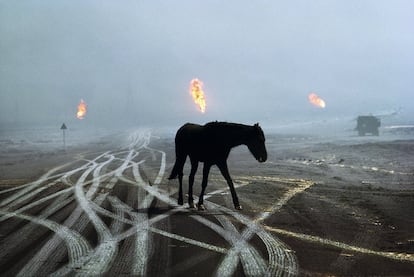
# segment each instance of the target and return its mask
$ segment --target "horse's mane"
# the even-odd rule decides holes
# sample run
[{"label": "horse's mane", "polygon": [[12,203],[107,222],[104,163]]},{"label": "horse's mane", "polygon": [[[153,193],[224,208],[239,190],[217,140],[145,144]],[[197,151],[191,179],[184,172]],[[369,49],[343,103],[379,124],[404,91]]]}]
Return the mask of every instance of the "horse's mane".
[{"label": "horse's mane", "polygon": [[239,124],[239,123],[222,122],[216,121],[211,121],[213,122],[209,122],[204,125],[206,127],[231,127],[229,126],[236,127],[247,127],[248,125]]},{"label": "horse's mane", "polygon": [[261,128],[258,123],[252,126],[243,124],[226,122],[212,121],[213,122],[209,122],[204,125],[206,127],[237,127],[243,129],[249,128],[249,129],[253,127],[258,129],[258,130],[262,131]]}]

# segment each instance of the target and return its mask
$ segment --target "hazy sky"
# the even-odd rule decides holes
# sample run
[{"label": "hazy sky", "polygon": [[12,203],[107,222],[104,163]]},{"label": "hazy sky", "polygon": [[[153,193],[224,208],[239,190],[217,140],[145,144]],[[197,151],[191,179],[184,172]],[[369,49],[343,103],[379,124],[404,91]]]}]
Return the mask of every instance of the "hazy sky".
[{"label": "hazy sky", "polygon": [[[76,122],[76,108],[81,98],[88,104],[88,114],[84,120],[96,124],[107,122],[113,124],[166,124],[191,121],[226,120],[250,123],[265,120],[331,117],[340,116],[353,116],[402,107],[406,116],[414,118],[414,31],[414,0],[334,1],[239,1],[159,1],[25,0],[0,1],[0,123],[33,123]],[[207,104],[207,113],[201,114],[194,105],[188,91],[190,80],[196,77],[203,81]],[[313,91],[326,101],[326,109],[318,109],[308,103],[307,95]]]}]

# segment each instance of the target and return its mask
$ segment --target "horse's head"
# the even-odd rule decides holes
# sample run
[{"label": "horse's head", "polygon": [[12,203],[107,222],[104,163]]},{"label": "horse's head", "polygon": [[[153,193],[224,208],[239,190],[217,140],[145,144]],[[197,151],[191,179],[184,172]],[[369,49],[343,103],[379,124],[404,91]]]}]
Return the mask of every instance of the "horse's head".
[{"label": "horse's head", "polygon": [[267,159],[267,153],[265,145],[265,137],[263,131],[259,125],[258,123],[253,126],[252,132],[250,134],[246,144],[248,148],[255,158],[260,162],[265,162]]}]

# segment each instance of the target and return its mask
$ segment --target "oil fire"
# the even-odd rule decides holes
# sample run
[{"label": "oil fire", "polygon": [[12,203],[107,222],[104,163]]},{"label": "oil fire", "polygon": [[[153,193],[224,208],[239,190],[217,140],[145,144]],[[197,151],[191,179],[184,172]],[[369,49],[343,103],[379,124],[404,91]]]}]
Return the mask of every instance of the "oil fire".
[{"label": "oil fire", "polygon": [[309,100],[311,104],[312,104],[317,107],[321,108],[325,108],[326,105],[324,100],[319,97],[319,96],[314,93],[310,93],[308,97]]},{"label": "oil fire", "polygon": [[86,108],[86,104],[82,98],[78,106],[78,110],[76,115],[78,119],[84,119],[87,109]]},{"label": "oil fire", "polygon": [[190,83],[190,92],[196,105],[198,105],[199,108],[202,113],[204,113],[206,108],[206,103],[204,93],[202,89],[203,83],[199,80],[196,78],[197,79],[192,79]]}]

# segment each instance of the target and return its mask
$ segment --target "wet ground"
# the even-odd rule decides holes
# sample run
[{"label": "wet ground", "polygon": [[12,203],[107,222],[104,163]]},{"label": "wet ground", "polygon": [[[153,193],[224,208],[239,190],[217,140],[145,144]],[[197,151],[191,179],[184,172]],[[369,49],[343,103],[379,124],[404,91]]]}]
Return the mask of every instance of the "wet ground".
[{"label": "wet ground", "polygon": [[[116,275],[179,276],[189,275],[204,276],[264,276],[324,276],[328,275],[343,276],[357,275],[414,276],[414,140],[408,139],[372,137],[350,137],[341,140],[317,136],[267,133],[268,162],[258,164],[244,146],[234,149],[229,158],[229,166],[243,210],[235,211],[227,187],[217,168],[213,167],[207,189],[206,211],[199,211],[176,205],[178,180],[165,180],[174,163],[173,134],[142,130],[104,137],[92,143],[51,150],[11,144],[0,152],[0,273],[5,276],[19,275],[23,276],[72,275],[79,273],[112,276]],[[195,192],[198,196],[202,168],[196,178]]]}]

